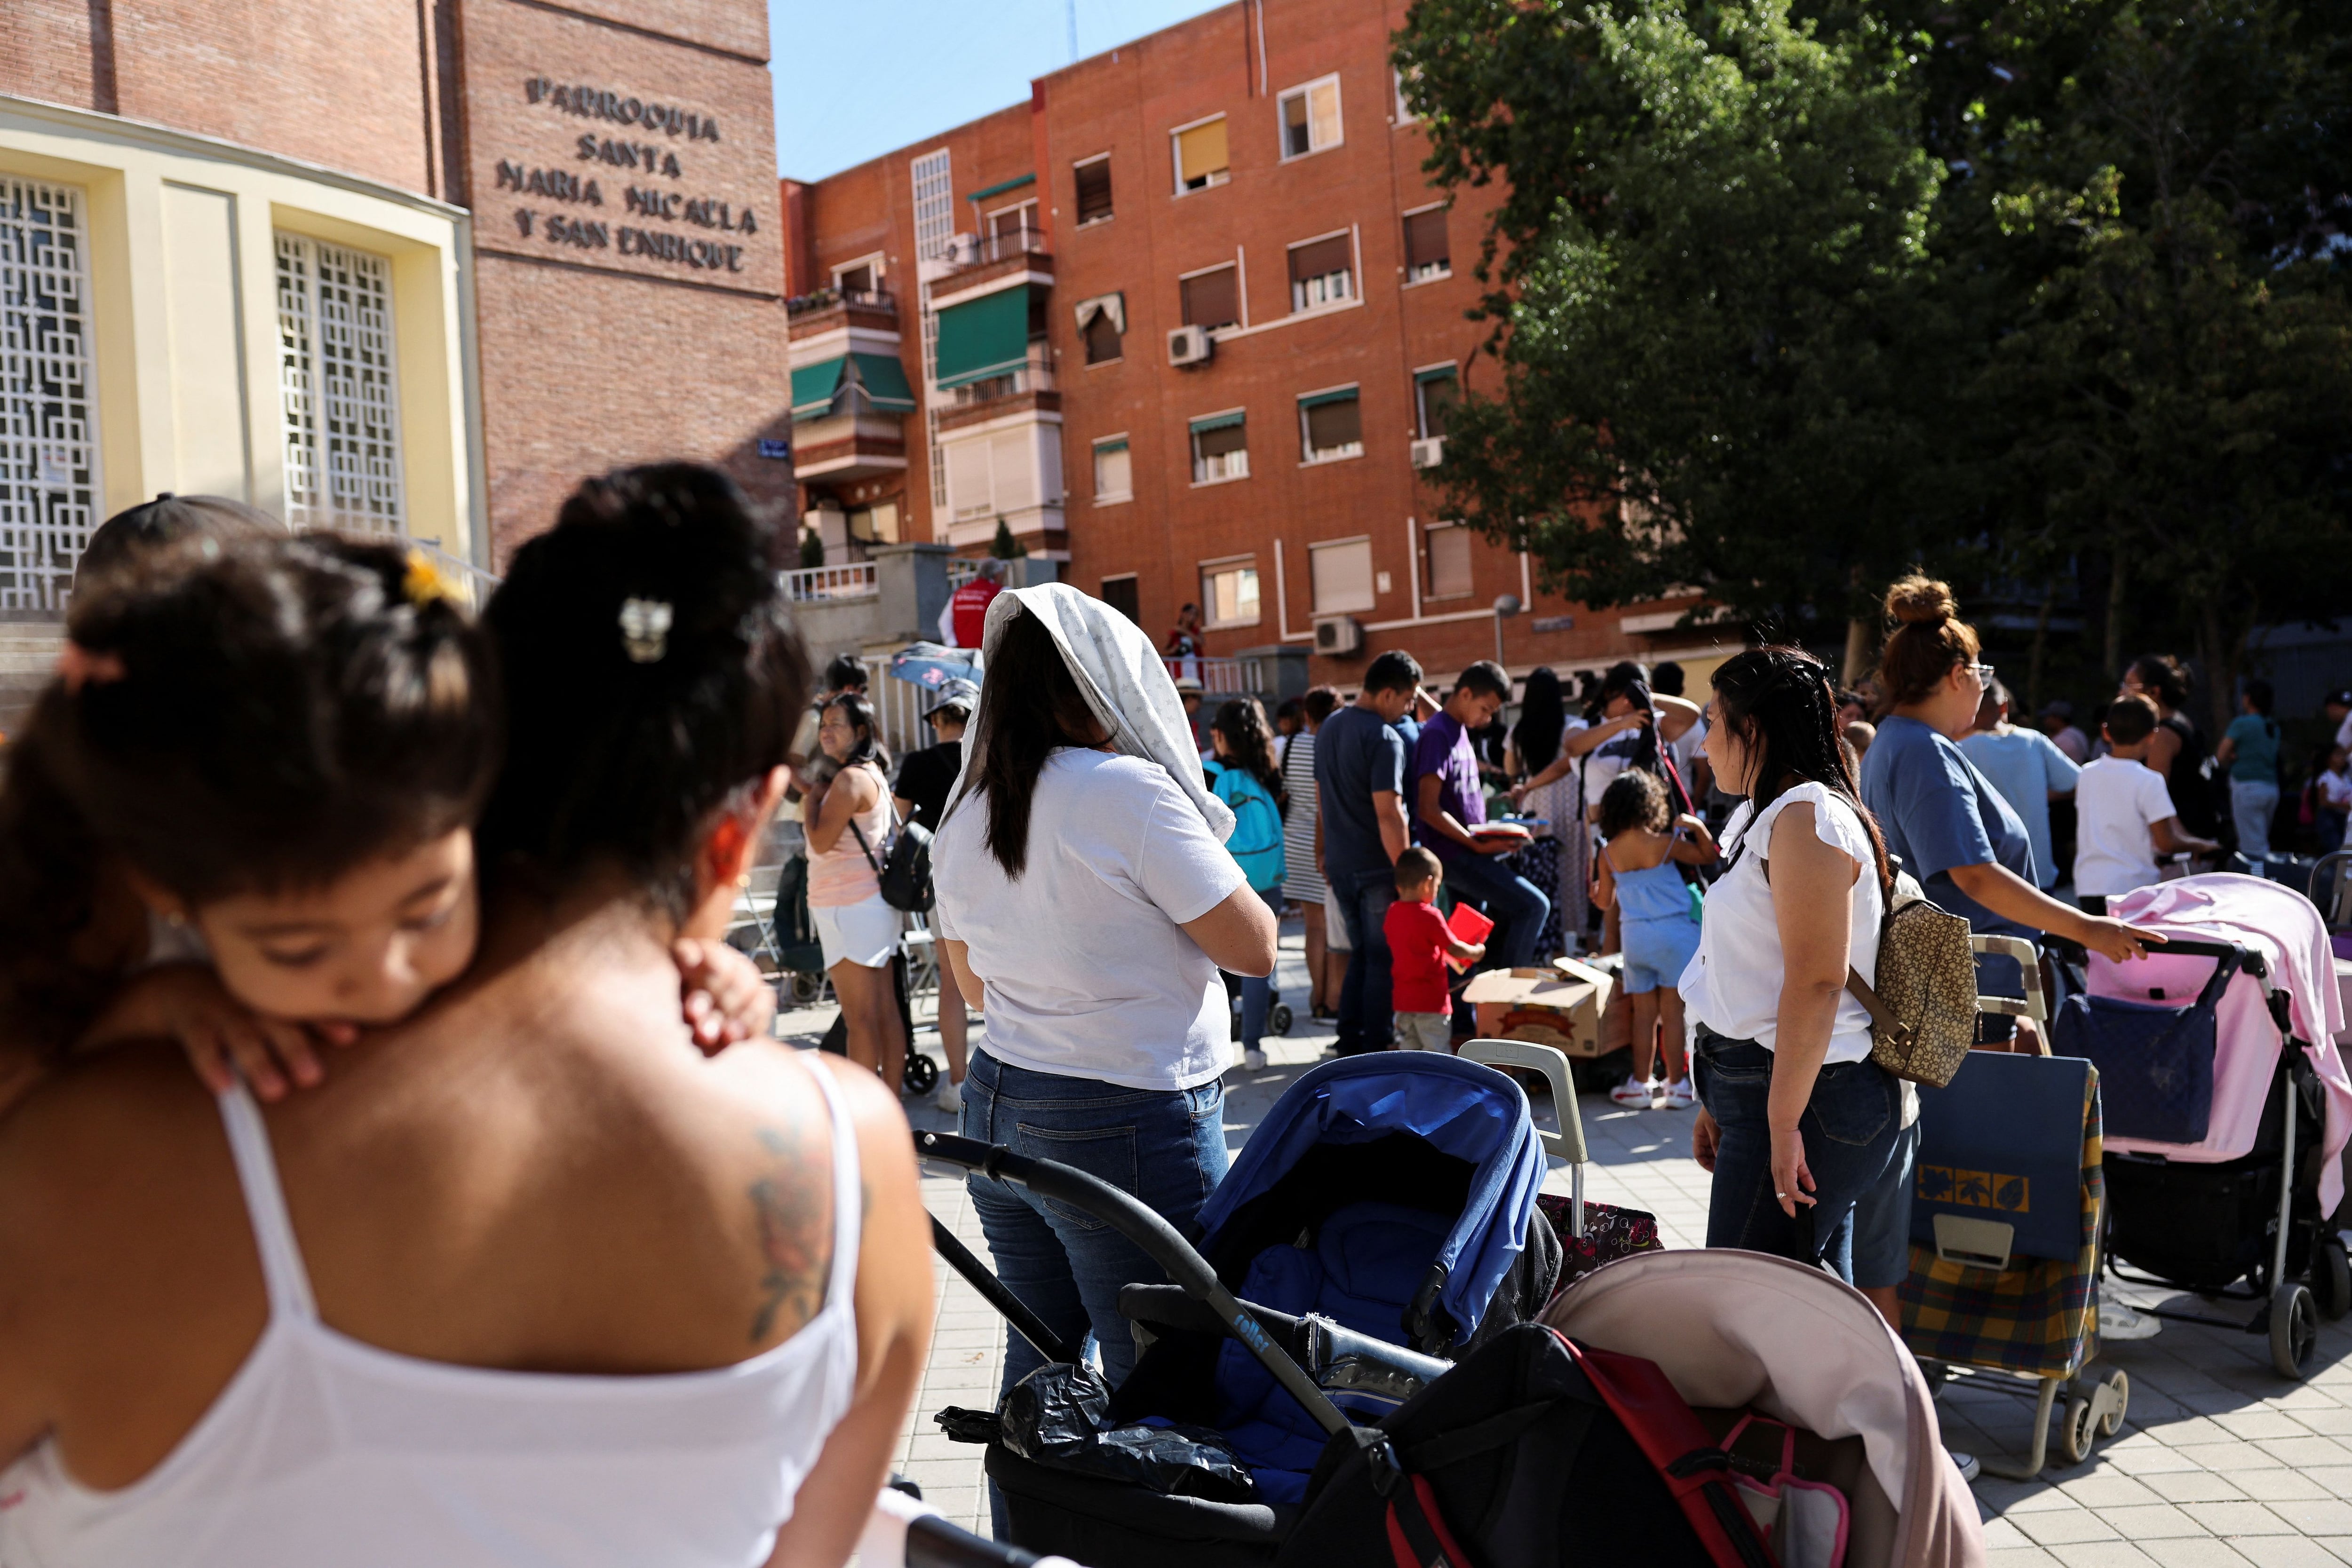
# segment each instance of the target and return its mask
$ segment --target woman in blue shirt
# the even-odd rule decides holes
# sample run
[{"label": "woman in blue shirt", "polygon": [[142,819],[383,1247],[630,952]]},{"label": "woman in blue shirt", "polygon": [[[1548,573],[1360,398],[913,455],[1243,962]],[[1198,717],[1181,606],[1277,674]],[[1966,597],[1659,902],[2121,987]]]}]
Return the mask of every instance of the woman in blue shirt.
[{"label": "woman in blue shirt", "polygon": [[[1253,697],[1224,702],[1213,718],[1210,733],[1214,758],[1204,768],[1213,793],[1233,810],[1236,822],[1226,844],[1254,892],[1279,919],[1286,862],[1281,803],[1282,776],[1275,762],[1274,737],[1261,705]],[[1243,1065],[1251,1071],[1267,1065],[1261,1041],[1275,990],[1272,974],[1241,977]]]},{"label": "woman in blue shirt", "polygon": [[2280,798],[2279,779],[2280,727],[2273,716],[2274,694],[2268,681],[2248,680],[2241,697],[2242,714],[2233,720],[2215,752],[2216,761],[2228,768],[2231,800],[2240,854],[2250,861],[2253,875],[2263,875],[2269,852],[2272,823]]}]

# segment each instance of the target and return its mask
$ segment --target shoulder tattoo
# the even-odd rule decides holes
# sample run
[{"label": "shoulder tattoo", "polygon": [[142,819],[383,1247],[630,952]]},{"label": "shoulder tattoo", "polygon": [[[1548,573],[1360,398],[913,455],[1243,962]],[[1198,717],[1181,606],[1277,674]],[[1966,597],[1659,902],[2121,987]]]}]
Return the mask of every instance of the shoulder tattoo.
[{"label": "shoulder tattoo", "polygon": [[750,1326],[749,1340],[755,1343],[766,1341],[781,1323],[789,1334],[805,1325],[821,1308],[830,1257],[829,1204],[814,1173],[830,1166],[810,1158],[803,1140],[795,1133],[761,1127],[755,1135],[773,1162],[773,1168],[747,1187],[766,1270],[760,1282],[761,1300]]}]

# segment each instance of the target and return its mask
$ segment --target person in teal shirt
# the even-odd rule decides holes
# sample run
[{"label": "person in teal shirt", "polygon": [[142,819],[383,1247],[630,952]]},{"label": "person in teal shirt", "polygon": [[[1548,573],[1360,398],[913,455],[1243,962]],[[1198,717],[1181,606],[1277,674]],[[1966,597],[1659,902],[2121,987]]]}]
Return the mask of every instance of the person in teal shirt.
[{"label": "person in teal shirt", "polygon": [[2242,714],[2232,721],[2215,752],[2216,761],[2227,767],[2233,821],[2236,827],[2239,852],[2250,862],[2254,874],[2263,875],[2270,849],[2271,826],[2280,798],[2278,766],[2281,729],[2273,716],[2274,693],[2269,682],[2253,678],[2246,682],[2240,699]]}]

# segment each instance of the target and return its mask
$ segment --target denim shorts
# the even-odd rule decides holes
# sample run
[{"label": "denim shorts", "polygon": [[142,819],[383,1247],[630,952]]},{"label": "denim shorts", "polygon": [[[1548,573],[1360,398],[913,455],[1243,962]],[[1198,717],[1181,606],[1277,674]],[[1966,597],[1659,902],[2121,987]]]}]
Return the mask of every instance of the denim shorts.
[{"label": "denim shorts", "polygon": [[1747,1249],[1826,1265],[1843,1279],[1853,1281],[1854,1206],[1882,1178],[1901,1133],[1899,1081],[1868,1060],[1823,1065],[1798,1126],[1814,1186],[1812,1206],[1799,1205],[1796,1219],[1783,1212],[1772,1188],[1769,1103],[1775,1053],[1753,1040],[1726,1039],[1701,1025],[1692,1067],[1698,1094],[1721,1131],[1711,1189],[1706,1246]]},{"label": "denim shorts", "polygon": [[1893,1153],[1880,1179],[1855,1202],[1852,1250],[1853,1283],[1861,1289],[1896,1288],[1908,1276],[1910,1264],[1910,1224],[1919,1134],[1917,1122],[1900,1130]]},{"label": "denim shorts", "polygon": [[1624,992],[1631,996],[1675,987],[1698,947],[1700,926],[1684,916],[1623,921],[1620,926],[1620,940],[1623,959],[1622,977]]}]

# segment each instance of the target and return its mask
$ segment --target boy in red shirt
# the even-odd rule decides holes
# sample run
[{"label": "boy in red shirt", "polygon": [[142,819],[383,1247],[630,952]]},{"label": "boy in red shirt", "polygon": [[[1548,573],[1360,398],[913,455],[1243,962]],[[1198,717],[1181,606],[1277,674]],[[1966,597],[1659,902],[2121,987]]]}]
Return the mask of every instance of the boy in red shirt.
[{"label": "boy in red shirt", "polygon": [[1455,937],[1433,903],[1444,873],[1440,862],[1431,851],[1416,846],[1406,849],[1394,864],[1399,900],[1387,910],[1382,927],[1391,956],[1396,1049],[1451,1052],[1451,998],[1444,963],[1448,956],[1469,965],[1485,956],[1484,944],[1465,944]]}]

